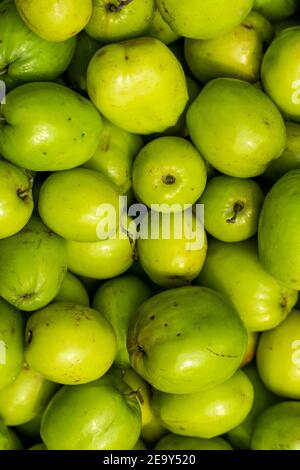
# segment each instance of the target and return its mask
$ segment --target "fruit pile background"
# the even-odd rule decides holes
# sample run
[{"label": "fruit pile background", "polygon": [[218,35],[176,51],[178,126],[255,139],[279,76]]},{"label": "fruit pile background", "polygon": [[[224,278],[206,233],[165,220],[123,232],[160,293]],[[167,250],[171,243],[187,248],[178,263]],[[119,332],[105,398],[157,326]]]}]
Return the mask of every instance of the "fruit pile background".
[{"label": "fruit pile background", "polygon": [[[300,312],[297,308],[300,279],[300,0],[1,0],[0,9],[0,450],[140,450],[144,449],[177,450],[300,450]],[[149,209],[143,220],[148,223],[149,237],[136,236],[140,204]],[[120,221],[120,202],[125,196],[132,212]],[[165,222],[169,219],[170,237],[165,237]]]}]

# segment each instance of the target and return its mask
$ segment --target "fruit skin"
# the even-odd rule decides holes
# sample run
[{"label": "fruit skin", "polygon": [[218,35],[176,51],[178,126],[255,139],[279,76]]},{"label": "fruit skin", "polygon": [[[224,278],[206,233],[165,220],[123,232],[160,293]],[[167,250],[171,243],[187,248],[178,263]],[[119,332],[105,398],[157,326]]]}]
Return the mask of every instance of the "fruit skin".
[{"label": "fruit skin", "polygon": [[255,364],[251,364],[243,369],[243,371],[251,382],[254,390],[254,401],[250,412],[244,421],[237,427],[228,432],[227,437],[230,443],[236,448],[246,450],[250,448],[252,435],[255,428],[257,418],[265,409],[279,401],[279,398],[274,395],[265,387],[258,374]]},{"label": "fruit skin", "polygon": [[261,34],[251,23],[251,19],[247,22],[248,17],[245,21],[223,36],[207,40],[185,39],[185,57],[190,69],[195,77],[204,83],[212,79],[220,77],[229,77],[236,78],[251,82],[257,81],[260,77],[260,70],[263,57],[263,42]]},{"label": "fruit skin", "polygon": [[34,215],[22,231],[12,237],[0,240],[0,263],[1,267],[0,276],[0,294],[5,300],[21,310],[28,311],[33,311],[43,307],[53,300],[58,293],[67,269],[66,247],[65,241],[56,235],[47,227],[42,223],[38,217]]},{"label": "fruit skin", "polygon": [[116,352],[116,339],[112,328],[105,318],[96,310],[65,302],[53,304],[31,315],[26,326],[25,360],[31,368],[53,382],[69,385],[77,385],[92,381],[104,375],[113,363]]},{"label": "fruit skin", "polygon": [[50,41],[58,42],[63,41],[78,34],[85,27],[89,20],[92,12],[92,0],[16,0],[16,6],[23,20],[31,30],[44,39]]},{"label": "fruit skin", "polygon": [[180,36],[172,30],[168,23],[163,18],[158,8],[156,8],[155,11],[154,16],[150,25],[144,34],[147,36],[153,37],[159,40],[168,45],[178,40]]},{"label": "fruit skin", "polygon": [[[178,287],[189,285],[199,274],[205,261],[207,250],[207,238],[201,222],[192,213],[190,218],[185,216],[182,212],[178,212],[169,214],[157,214],[155,218],[153,210],[148,217],[148,237],[142,235],[137,242],[137,251],[140,264],[144,270],[153,282],[162,287]],[[166,218],[170,220],[170,231],[165,233],[163,228],[168,226],[164,222]],[[177,233],[180,226],[181,228],[181,233]]]},{"label": "fruit skin", "polygon": [[206,185],[207,177],[206,165],[199,152],[195,149],[191,143],[182,138],[176,137],[160,137],[147,144],[139,153],[134,161],[132,177],[133,179],[133,189],[138,200],[144,203],[149,207],[153,204],[165,204],[169,205],[178,204],[178,210],[185,210],[185,205],[190,205],[194,204],[203,192]]},{"label": "fruit skin", "polygon": [[36,444],[27,449],[28,450],[32,450],[43,451],[47,450],[46,446],[42,443],[38,443],[40,444]]},{"label": "fruit skin", "polygon": [[264,197],[263,193],[258,184],[254,180],[236,178],[223,175],[214,177],[209,181],[200,199],[199,203],[204,204],[205,215],[204,222],[205,228],[210,235],[224,242],[236,242],[248,239],[255,235],[258,229],[258,223],[260,211],[263,203]]},{"label": "fruit skin", "polygon": [[253,0],[237,0],[233,2],[230,0],[218,0],[211,2],[195,0],[185,0],[183,3],[176,0],[157,0],[157,5],[163,17],[169,24],[173,30],[182,36],[197,39],[208,39],[220,36],[231,30],[243,20],[249,13],[253,5]]},{"label": "fruit skin", "polygon": [[136,277],[128,275],[125,275],[103,283],[96,292],[93,302],[93,308],[99,311],[109,322],[113,328],[117,339],[117,354],[115,360],[115,364],[119,367],[130,367],[129,355],[127,349],[127,337],[129,325],[139,306],[147,299],[151,296],[151,290],[143,281]]},{"label": "fruit skin", "polygon": [[86,76],[88,65],[95,52],[99,49],[100,45],[98,41],[94,40],[83,31],[77,36],[77,41],[76,48],[69,66],[66,71],[64,75],[68,83],[68,85],[76,90],[83,92],[87,92]]},{"label": "fruit skin", "polygon": [[286,143],[286,133],[283,119],[279,111],[270,99],[260,90],[248,83],[240,80],[228,78],[219,78],[208,83],[190,107],[187,114],[187,124],[191,139],[205,159],[214,167],[225,174],[242,178],[250,178],[262,174],[270,162],[280,156],[284,150]]},{"label": "fruit skin", "polygon": [[254,4],[253,8],[267,18],[272,21],[278,21],[286,18],[294,14],[298,8],[299,4],[298,0],[254,0]]},{"label": "fruit skin", "polygon": [[294,310],[278,327],[272,330],[265,332],[260,338],[257,351],[257,367],[262,380],[267,388],[278,395],[292,399],[300,399],[300,362],[299,358],[300,342],[300,311]]},{"label": "fruit skin", "polygon": [[103,217],[99,208],[104,204],[111,204],[117,210],[119,202],[119,194],[116,188],[102,175],[98,172],[83,168],[76,168],[71,170],[54,173],[48,177],[42,186],[40,193],[39,204],[39,212],[41,217],[44,221],[52,230],[68,240],[84,242],[95,242],[99,240],[97,230],[99,224]]},{"label": "fruit skin", "polygon": [[0,421],[0,449],[1,451],[6,450],[22,450],[23,446],[19,438],[16,433],[12,429],[8,428]]},{"label": "fruit skin", "polygon": [[24,332],[23,320],[20,312],[0,298],[0,391],[11,384],[16,378],[23,364],[23,346],[24,340],[23,341]]},{"label": "fruit skin", "polygon": [[57,295],[54,300],[56,302],[71,302],[88,308],[90,303],[88,294],[86,289],[83,283],[76,276],[69,272],[67,272],[63,280],[59,291]]},{"label": "fruit skin", "polygon": [[4,118],[0,123],[0,149],[3,156],[8,160],[22,167],[36,171],[56,171],[69,169],[81,165],[91,157],[99,144],[102,127],[101,117],[91,102],[66,87],[59,84],[47,82],[38,82],[22,85],[9,92],[6,98],[6,104],[1,105],[0,111]]},{"label": "fruit skin", "polygon": [[26,225],[30,218],[33,211],[33,202],[32,189],[33,179],[29,172],[27,172],[3,160],[0,160],[0,239],[8,237],[13,235],[20,231]]},{"label": "fruit skin", "polygon": [[299,439],[300,402],[282,402],[272,406],[263,412],[258,418],[252,439],[251,448],[253,450],[300,450]]},{"label": "fruit skin", "polygon": [[77,387],[63,387],[53,398],[47,408],[42,420],[41,435],[44,442],[49,450],[131,450],[135,445],[139,437],[141,429],[141,417],[139,405],[136,396],[131,393],[131,389],[120,378],[108,373],[99,380]]},{"label": "fruit skin", "polygon": [[240,368],[244,368],[247,365],[252,362],[256,355],[257,343],[258,343],[259,335],[257,332],[249,332],[248,330],[248,340],[247,349],[244,356],[242,363],[240,364]]},{"label": "fruit skin", "polygon": [[116,125],[129,132],[140,134],[148,134],[165,131],[169,127],[175,125],[179,117],[183,111],[188,100],[187,88],[184,73],[180,64],[172,52],[161,42],[153,38],[139,38],[115,44],[110,44],[99,49],[93,57],[89,65],[87,73],[87,83],[88,93],[92,101],[103,115]]},{"label": "fruit skin", "polygon": [[[231,378],[209,390],[191,394],[180,395],[168,394],[155,390],[153,399],[154,409],[160,418],[164,426],[173,433],[181,435],[208,439],[219,436],[230,430],[244,421],[251,409],[254,395],[252,385],[247,376],[240,369]],[[222,413],[220,413],[220,407],[222,407]]]},{"label": "fruit skin", "polygon": [[145,302],[139,309],[135,320],[132,324],[128,336],[128,348],[132,367],[156,389],[169,393],[186,394],[208,389],[230,378],[238,368],[242,360],[247,344],[247,333],[236,312],[227,301],[218,293],[202,287],[186,287],[166,291],[156,295]]},{"label": "fruit skin", "polygon": [[40,413],[32,420],[22,425],[16,427],[16,429],[21,435],[28,439],[28,438],[33,442],[37,442],[40,438],[40,427],[43,413]]},{"label": "fruit skin", "polygon": [[129,133],[116,126],[104,118],[103,121],[103,129],[101,135],[100,142],[96,151],[90,160],[87,161],[83,166],[92,170],[98,171],[106,176],[118,189],[124,195],[132,186],[131,178],[133,162],[136,156],[143,146],[143,142],[141,136]]},{"label": "fruit skin", "polygon": [[297,63],[298,53],[300,42],[300,27],[293,27],[283,31],[277,36],[268,49],[265,54],[262,66],[261,75],[262,83],[265,91],[272,99],[286,117],[293,121],[300,122],[300,86]]},{"label": "fruit skin", "polygon": [[132,450],[136,451],[140,451],[147,450],[147,448],[144,442],[140,439],[139,439],[136,444]]},{"label": "fruit skin", "polygon": [[9,426],[15,426],[27,423],[43,412],[47,404],[51,397],[57,389],[58,385],[45,380],[42,376],[30,369],[25,365],[21,370],[13,383],[4,389],[0,391],[0,415],[4,423]]},{"label": "fruit skin", "polygon": [[209,451],[216,450],[232,450],[232,448],[223,438],[206,439],[190,437],[181,436],[173,434],[169,434],[162,438],[156,445],[155,450],[211,450]]},{"label": "fruit skin", "polygon": [[110,0],[93,0],[93,7],[91,17],[85,29],[88,34],[95,39],[104,43],[110,43],[141,36],[151,23],[154,15],[154,0],[131,0],[124,2],[120,0],[113,2]]},{"label": "fruit skin", "polygon": [[203,285],[217,290],[223,293],[232,303],[239,314],[248,331],[264,331],[275,327],[285,319],[296,303],[298,298],[298,292],[279,282],[266,271],[260,263],[257,251],[256,241],[252,239],[248,241],[232,244],[225,243],[214,240],[210,240],[207,259],[199,278],[199,282]]},{"label": "fruit skin", "polygon": [[300,182],[300,170],[294,170],[289,172],[277,181],[266,196],[261,213],[260,218],[258,236],[258,244],[260,259],[263,266],[268,271],[276,278],[290,288],[300,290],[300,243],[297,234],[300,227],[299,205],[300,201],[300,195],[298,190]]},{"label": "fruit skin", "polygon": [[67,41],[59,43],[51,43],[40,38],[29,30],[20,17],[13,2],[7,0],[1,3],[0,10],[0,60],[1,80],[4,81],[8,89],[12,88],[26,82],[45,80],[51,81],[59,77],[67,68],[72,58],[76,44],[76,39],[72,38]]}]

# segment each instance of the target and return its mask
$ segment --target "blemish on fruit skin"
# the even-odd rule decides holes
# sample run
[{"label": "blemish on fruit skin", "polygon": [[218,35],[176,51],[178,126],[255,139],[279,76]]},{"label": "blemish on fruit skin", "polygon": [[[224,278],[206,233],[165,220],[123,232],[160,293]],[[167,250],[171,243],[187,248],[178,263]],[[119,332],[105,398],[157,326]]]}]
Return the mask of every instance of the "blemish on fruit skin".
[{"label": "blemish on fruit skin", "polygon": [[155,315],[152,315],[150,318],[150,320],[154,320],[155,319]]}]

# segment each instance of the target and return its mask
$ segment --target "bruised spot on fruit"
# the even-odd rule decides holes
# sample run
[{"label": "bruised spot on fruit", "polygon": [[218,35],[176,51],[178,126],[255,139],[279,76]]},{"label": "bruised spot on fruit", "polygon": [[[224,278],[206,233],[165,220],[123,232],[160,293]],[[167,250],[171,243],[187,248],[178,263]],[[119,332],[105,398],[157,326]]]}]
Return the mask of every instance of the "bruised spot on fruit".
[{"label": "bruised spot on fruit", "polygon": [[30,345],[32,341],[33,333],[32,335],[32,330],[28,330],[26,338],[26,345]]},{"label": "bruised spot on fruit", "polygon": [[170,174],[168,174],[163,176],[162,177],[162,182],[167,185],[171,185],[175,183],[176,181],[176,177]]},{"label": "bruised spot on fruit", "polygon": [[239,213],[242,212],[245,207],[245,205],[242,201],[238,201],[234,204],[233,211],[233,216],[227,219],[226,218],[226,222],[230,224],[234,224]]},{"label": "bruised spot on fruit", "polygon": [[150,320],[154,320],[155,319],[155,315],[152,315],[150,318]]},{"label": "bruised spot on fruit", "polygon": [[23,201],[25,202],[25,203],[30,201],[30,195],[31,187],[29,188],[24,189],[22,188],[18,188],[16,192],[18,197]]},{"label": "bruised spot on fruit", "polygon": [[241,26],[249,30],[253,30],[254,28],[254,26],[250,24],[242,23]]},{"label": "bruised spot on fruit", "polygon": [[284,311],[288,306],[288,302],[286,297],[282,297],[280,302],[280,306]]},{"label": "bruised spot on fruit", "polygon": [[181,335],[181,333],[177,333],[177,335],[175,336],[180,337]]},{"label": "bruised spot on fruit", "polygon": [[210,348],[207,348],[207,352],[208,351],[213,354],[219,357],[226,358],[236,358],[240,356],[235,355],[231,355],[218,353]]},{"label": "bruised spot on fruit", "polygon": [[166,323],[165,322],[164,327],[168,327],[168,324]]},{"label": "bruised spot on fruit", "polygon": [[119,12],[125,7],[129,5],[134,0],[118,0],[118,5],[115,5],[117,4],[111,2],[107,4],[106,5],[105,7],[107,11],[112,13]]}]

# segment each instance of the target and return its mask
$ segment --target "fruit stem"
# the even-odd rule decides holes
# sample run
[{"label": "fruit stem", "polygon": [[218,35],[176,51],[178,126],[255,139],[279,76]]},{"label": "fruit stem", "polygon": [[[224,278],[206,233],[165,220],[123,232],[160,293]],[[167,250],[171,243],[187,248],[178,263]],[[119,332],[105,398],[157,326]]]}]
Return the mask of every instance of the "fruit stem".
[{"label": "fruit stem", "polygon": [[232,217],[227,219],[226,222],[229,223],[235,223],[237,217],[239,213],[243,210],[245,206],[243,202],[242,201],[238,201],[234,204],[233,211],[234,213]]},{"label": "fruit stem", "polygon": [[110,12],[118,12],[122,10],[125,7],[130,4],[133,0],[118,0],[118,5],[113,4],[115,3],[108,3],[106,9]]}]

